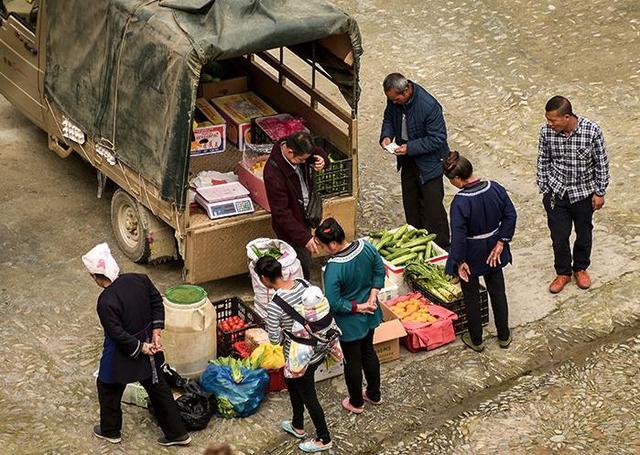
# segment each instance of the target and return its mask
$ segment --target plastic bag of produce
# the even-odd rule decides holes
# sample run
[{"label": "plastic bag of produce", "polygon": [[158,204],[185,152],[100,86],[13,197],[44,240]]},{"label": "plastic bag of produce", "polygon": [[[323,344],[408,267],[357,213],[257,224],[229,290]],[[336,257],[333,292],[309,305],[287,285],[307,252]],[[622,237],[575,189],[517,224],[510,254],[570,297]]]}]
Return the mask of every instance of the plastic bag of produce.
[{"label": "plastic bag of produce", "polygon": [[275,345],[268,343],[259,345],[251,354],[251,359],[256,359],[262,357],[260,364],[260,367],[268,370],[275,370],[284,367],[285,361],[282,345]]},{"label": "plastic bag of produce", "polygon": [[216,396],[218,411],[223,418],[246,417],[255,413],[264,397],[269,381],[268,373],[263,369],[251,369],[240,367],[241,373],[239,382],[232,374],[232,367],[224,365],[209,365],[201,375],[200,382],[202,389],[207,392],[212,393]]},{"label": "plastic bag of produce", "polygon": [[255,262],[262,256],[266,254],[271,254],[281,263],[283,278],[287,280],[298,278],[303,278],[303,274],[302,267],[295,251],[291,246],[282,240],[265,238],[258,238],[248,243],[246,247],[249,264],[249,269],[251,277],[254,294],[254,310],[265,320],[267,316],[267,306],[273,296],[275,291],[269,289],[263,285],[254,269]]}]

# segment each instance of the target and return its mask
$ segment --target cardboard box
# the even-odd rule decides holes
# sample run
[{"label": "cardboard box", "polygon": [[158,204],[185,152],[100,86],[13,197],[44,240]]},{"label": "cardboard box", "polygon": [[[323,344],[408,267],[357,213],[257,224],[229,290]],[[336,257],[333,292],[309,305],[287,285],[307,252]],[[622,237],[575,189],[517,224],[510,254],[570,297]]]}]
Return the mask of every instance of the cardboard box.
[{"label": "cardboard box", "polygon": [[315,382],[319,382],[328,379],[344,374],[344,366],[343,362],[338,362],[334,364],[327,368],[326,362],[324,360],[316,371],[315,374]]},{"label": "cardboard box", "polygon": [[250,196],[254,203],[256,203],[268,212],[270,212],[270,208],[265,187],[264,180],[250,170],[248,166],[244,161],[240,161],[237,166],[236,171],[240,183],[249,190]]},{"label": "cardboard box", "polygon": [[201,83],[198,88],[198,97],[202,97],[208,100],[208,99],[235,94],[247,92],[248,90],[247,76],[242,76],[233,78],[212,82]]},{"label": "cardboard box", "polygon": [[388,309],[384,303],[398,295],[398,286],[383,289],[379,291],[378,297],[383,313],[383,323],[377,327],[374,333],[373,343],[380,362],[383,363],[395,360],[400,358],[400,338],[408,335],[402,323],[393,312]]},{"label": "cardboard box", "polygon": [[252,141],[252,120],[259,117],[263,117],[277,114],[278,113],[252,91],[243,93],[214,98],[211,101],[218,109],[227,122],[227,139],[240,150],[244,152],[245,144]]},{"label": "cardboard box", "polygon": [[226,144],[226,123],[223,117],[203,98],[198,98],[195,104],[193,138],[191,146],[191,155],[193,156],[224,152]]}]

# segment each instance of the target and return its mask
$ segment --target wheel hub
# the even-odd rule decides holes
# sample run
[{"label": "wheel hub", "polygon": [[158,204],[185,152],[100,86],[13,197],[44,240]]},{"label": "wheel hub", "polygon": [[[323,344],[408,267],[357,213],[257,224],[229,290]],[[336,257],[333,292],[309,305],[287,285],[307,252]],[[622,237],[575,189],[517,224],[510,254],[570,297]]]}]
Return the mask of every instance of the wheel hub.
[{"label": "wheel hub", "polygon": [[120,208],[119,218],[120,220],[120,231],[122,239],[132,248],[136,247],[140,239],[139,220],[135,208],[129,205],[125,205]]}]

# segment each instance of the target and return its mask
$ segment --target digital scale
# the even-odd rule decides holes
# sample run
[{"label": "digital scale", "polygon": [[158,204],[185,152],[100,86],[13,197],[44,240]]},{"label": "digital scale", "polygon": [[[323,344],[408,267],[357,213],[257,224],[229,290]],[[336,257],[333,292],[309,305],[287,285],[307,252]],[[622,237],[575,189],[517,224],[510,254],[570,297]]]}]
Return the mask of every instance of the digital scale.
[{"label": "digital scale", "polygon": [[215,219],[254,212],[254,207],[252,201],[249,196],[249,191],[237,181],[203,188],[196,189],[195,201],[204,208],[211,219]]}]

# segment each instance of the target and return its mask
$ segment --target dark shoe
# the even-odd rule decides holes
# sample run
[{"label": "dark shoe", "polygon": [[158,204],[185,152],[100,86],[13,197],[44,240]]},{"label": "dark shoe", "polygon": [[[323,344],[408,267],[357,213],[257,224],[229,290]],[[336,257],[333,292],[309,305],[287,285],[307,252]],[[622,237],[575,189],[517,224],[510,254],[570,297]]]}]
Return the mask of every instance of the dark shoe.
[{"label": "dark shoe", "polygon": [[512,338],[510,334],[507,340],[498,340],[498,341],[500,348],[505,349],[507,349],[510,345],[512,341]]},{"label": "dark shoe", "polygon": [[549,286],[549,290],[552,294],[556,294],[562,291],[566,285],[571,281],[571,275],[558,275]]},{"label": "dark shoe", "polygon": [[93,429],[93,432],[95,436],[99,438],[107,441],[111,443],[116,444],[121,442],[121,437],[109,437],[105,436],[101,433],[101,429],[100,425],[95,425]]},{"label": "dark shoe", "polygon": [[470,337],[469,333],[465,332],[461,337],[463,343],[467,346],[473,350],[477,352],[482,352],[484,349],[484,345],[485,344],[481,343],[478,345],[474,344]]},{"label": "dark shoe", "polygon": [[188,445],[191,441],[191,437],[188,433],[183,436],[174,440],[169,440],[164,436],[158,439],[158,443],[163,446],[184,446]]},{"label": "dark shoe", "polygon": [[589,275],[586,270],[577,270],[574,274],[578,287],[582,289],[589,289],[592,283]]}]

